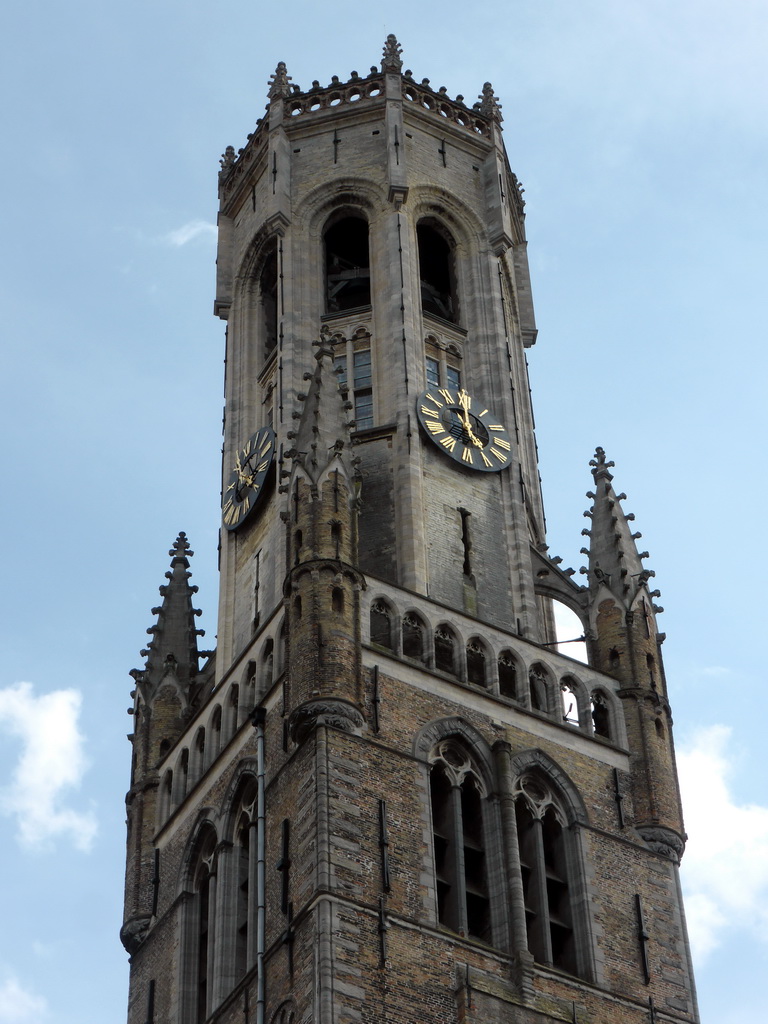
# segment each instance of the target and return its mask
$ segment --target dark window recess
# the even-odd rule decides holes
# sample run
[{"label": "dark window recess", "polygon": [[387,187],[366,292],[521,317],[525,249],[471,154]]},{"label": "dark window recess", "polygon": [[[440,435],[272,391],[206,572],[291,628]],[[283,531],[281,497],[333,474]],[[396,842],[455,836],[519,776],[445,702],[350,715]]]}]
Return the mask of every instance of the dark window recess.
[{"label": "dark window recess", "polygon": [[410,658],[421,661],[425,661],[424,627],[421,621],[414,615],[406,614],[403,619],[402,632],[403,655]]},{"label": "dark window recess", "polygon": [[487,686],[486,669],[486,656],[483,648],[478,641],[470,641],[467,646],[466,652],[467,664],[467,680],[472,684],[483,687]]},{"label": "dark window recess", "polygon": [[488,893],[484,844],[483,801],[475,775],[469,773],[465,775],[457,791],[444,767],[438,763],[431,770],[430,779],[438,918],[441,924],[455,931],[486,942],[491,942],[490,903]]},{"label": "dark window recess", "polygon": [[264,353],[266,359],[277,345],[278,325],[278,300],[277,249],[274,245],[266,255],[259,278],[259,285],[264,337]]},{"label": "dark window recess", "polygon": [[335,614],[343,614],[344,610],[344,594],[342,588],[333,588],[332,593],[332,609]]},{"label": "dark window recess", "polygon": [[459,924],[453,893],[456,868],[455,829],[452,795],[452,787],[443,770],[437,766],[432,769],[430,777],[437,900],[439,921],[454,930],[458,930]]},{"label": "dark window recess", "polygon": [[368,224],[360,217],[345,217],[329,227],[325,233],[326,284],[327,288],[326,308],[329,313],[370,305],[371,300],[368,237]]},{"label": "dark window recess", "polygon": [[610,726],[610,715],[605,696],[598,691],[594,691],[591,698],[592,715],[594,734],[607,739],[611,739]]},{"label": "dark window recess", "polygon": [[539,818],[535,817],[525,800],[521,798],[517,801],[516,810],[529,949],[537,962],[553,966],[573,974],[577,972],[563,829],[551,807]]},{"label": "dark window recess", "polygon": [[515,700],[517,696],[517,676],[515,664],[512,658],[508,653],[502,652],[498,661],[499,690],[501,695]]},{"label": "dark window recess", "polygon": [[371,642],[390,650],[394,649],[392,638],[392,620],[387,606],[382,601],[376,601],[371,605],[370,618],[370,634]]},{"label": "dark window recess", "polygon": [[247,967],[248,922],[249,878],[249,823],[247,819],[243,819],[238,830],[238,844],[236,848],[238,879],[236,914],[236,921],[235,972],[238,979],[246,973]]},{"label": "dark window recess", "polygon": [[473,776],[466,776],[461,787],[461,806],[465,888],[468,935],[486,941],[490,941],[490,911],[487,887],[483,836],[482,799]]},{"label": "dark window recess", "polygon": [[530,703],[533,710],[544,712],[547,710],[546,687],[546,677],[542,668],[538,665],[534,665],[529,672],[529,683]]},{"label": "dark window recess", "polygon": [[421,297],[423,312],[433,314],[451,322],[457,322],[457,305],[455,297],[453,254],[452,246],[438,231],[426,224],[420,224],[417,228]]},{"label": "dark window recess", "polygon": [[438,360],[432,357],[426,357],[426,371],[427,387],[440,387],[440,365]]},{"label": "dark window recess", "polygon": [[455,639],[451,631],[444,627],[438,627],[435,631],[434,639],[435,653],[435,667],[447,673],[455,674]]}]

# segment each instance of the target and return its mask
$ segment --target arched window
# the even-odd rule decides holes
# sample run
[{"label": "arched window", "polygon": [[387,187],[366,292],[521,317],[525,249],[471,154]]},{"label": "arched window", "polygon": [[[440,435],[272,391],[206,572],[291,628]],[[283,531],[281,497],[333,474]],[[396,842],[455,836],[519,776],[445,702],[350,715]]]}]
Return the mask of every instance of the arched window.
[{"label": "arched window", "polygon": [[567,823],[556,796],[545,780],[531,773],[526,773],[517,780],[516,816],[525,906],[528,948],[536,961],[574,974],[578,973],[574,935],[565,830]]},{"label": "arched window", "polygon": [[439,317],[453,323],[458,323],[458,306],[455,293],[454,245],[450,236],[423,221],[417,227],[417,233],[422,311]]},{"label": "arched window", "polygon": [[336,220],[324,232],[326,280],[326,312],[332,313],[370,305],[371,301],[368,225],[362,216],[349,215]]},{"label": "arched window", "polygon": [[485,794],[482,781],[468,754],[459,743],[449,739],[441,742],[431,758],[430,789],[433,837],[439,922],[452,930],[487,942],[491,942],[491,912],[488,888],[484,812]]},{"label": "arched window", "polygon": [[221,734],[222,718],[221,705],[216,705],[212,713],[210,729],[210,746],[209,765],[217,758],[221,748]]},{"label": "arched window", "polygon": [[276,240],[271,243],[265,256],[259,276],[259,293],[264,344],[264,359],[268,358],[277,345],[278,329],[278,284],[277,245]]},{"label": "arched window", "polygon": [[183,748],[175,772],[175,789],[174,804],[177,806],[183,802],[187,794],[188,788],[189,764],[189,752],[188,748]]},{"label": "arched window", "polygon": [[336,614],[343,614],[344,610],[344,593],[342,589],[338,587],[333,587],[331,595],[331,601],[332,611]]},{"label": "arched window", "polygon": [[467,673],[467,679],[469,683],[483,687],[488,687],[487,668],[487,653],[484,644],[477,638],[471,638],[466,647]]},{"label": "arched window", "polygon": [[171,811],[173,803],[173,772],[170,768],[164,775],[160,790],[160,796],[158,816],[158,824],[162,825],[168,817]]},{"label": "arched window", "polygon": [[271,638],[266,641],[262,651],[261,660],[260,685],[259,689],[261,695],[265,694],[271,687],[273,679],[274,665],[274,642]]},{"label": "arched window", "polygon": [[571,676],[566,676],[561,679],[560,685],[562,708],[562,719],[567,724],[579,727],[581,723],[578,698],[579,684]]},{"label": "arched window", "polygon": [[455,634],[446,624],[437,627],[434,634],[435,668],[450,674],[457,675],[456,661],[457,645]]},{"label": "arched window", "polygon": [[284,618],[281,623],[278,638],[278,649],[277,668],[278,676],[283,674],[286,670],[287,650],[287,620]]},{"label": "arched window", "polygon": [[511,652],[505,650],[500,653],[498,660],[499,691],[501,695],[511,699],[517,699],[517,673],[516,664]]},{"label": "arched window", "polygon": [[188,875],[191,898],[185,904],[184,934],[186,953],[182,959],[187,965],[189,984],[183,987],[188,1005],[183,1018],[201,1024],[208,1016],[212,1008],[211,1000],[214,959],[213,943],[215,911],[215,867],[216,835],[212,826],[208,825],[201,829],[194,846]]},{"label": "arched window", "polygon": [[237,808],[234,841],[234,869],[236,888],[234,895],[234,911],[235,937],[234,956],[235,982],[239,981],[251,967],[254,954],[253,942],[256,887],[256,874],[257,858],[255,829],[257,824],[255,783],[249,779],[242,789]]},{"label": "arched window", "polygon": [[531,709],[542,712],[546,712],[549,710],[547,673],[543,666],[539,663],[535,663],[529,670],[529,696]]},{"label": "arched window", "polygon": [[387,649],[394,650],[392,631],[393,620],[388,606],[383,600],[374,600],[371,605],[370,614],[370,636],[371,642]]},{"label": "arched window", "polygon": [[402,643],[404,656],[427,664],[427,657],[425,641],[426,633],[425,625],[419,616],[413,612],[409,612],[403,617],[402,626]]},{"label": "arched window", "polygon": [[248,663],[244,689],[243,706],[246,716],[255,705],[256,701],[256,662],[252,660]]},{"label": "arched window", "polygon": [[189,783],[190,787],[194,785],[202,775],[204,770],[206,742],[205,729],[201,726],[196,733],[192,752],[193,754]]},{"label": "arched window", "polygon": [[239,684],[232,684],[229,689],[227,705],[226,737],[228,741],[236,732],[238,727]]},{"label": "arched window", "polygon": [[606,696],[601,690],[597,689],[591,693],[590,704],[594,735],[607,739],[612,739],[610,713]]}]

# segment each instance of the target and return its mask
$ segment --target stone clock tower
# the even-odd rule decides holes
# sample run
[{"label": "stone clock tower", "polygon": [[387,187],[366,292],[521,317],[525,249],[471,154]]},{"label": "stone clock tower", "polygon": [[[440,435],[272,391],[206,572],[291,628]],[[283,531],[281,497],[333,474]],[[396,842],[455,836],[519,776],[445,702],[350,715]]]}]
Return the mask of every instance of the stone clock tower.
[{"label": "stone clock tower", "polygon": [[[489,1024],[694,1022],[698,1019],[678,878],[684,835],[653,590],[602,448],[594,454],[584,586],[547,554],[525,352],[536,340],[520,188],[502,143],[500,106],[489,83],[473,105],[403,71],[400,45],[389,36],[379,68],[301,89],[280,63],[270,82],[268,107],[241,150],[227,149],[221,163],[216,313],[227,322],[218,647],[199,652],[186,536],[176,539],[144,667],[136,671],[123,940],[132,958],[128,1024],[345,1024],[349,1023]],[[565,603],[582,621],[589,664],[573,661],[555,647],[552,604]]]}]

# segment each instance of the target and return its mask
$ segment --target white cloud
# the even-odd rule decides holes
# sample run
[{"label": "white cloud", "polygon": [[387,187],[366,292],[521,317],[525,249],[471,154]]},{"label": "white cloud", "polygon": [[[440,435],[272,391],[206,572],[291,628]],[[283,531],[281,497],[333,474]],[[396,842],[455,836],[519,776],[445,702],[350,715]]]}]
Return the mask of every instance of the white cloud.
[{"label": "white cloud", "polygon": [[15,977],[9,976],[0,983],[0,1024],[38,1024],[42,1017],[47,1015],[48,1006],[45,999],[23,989]]},{"label": "white cloud", "polygon": [[718,725],[701,730],[689,745],[677,755],[686,826],[689,839],[683,863],[682,878],[686,896],[686,913],[694,955],[701,964],[712,951],[725,940],[726,934],[737,929],[750,932],[752,939],[765,943],[768,935],[768,807],[754,804],[738,804],[729,789],[728,746],[732,730]]},{"label": "white cloud", "polygon": [[209,222],[199,220],[195,220],[187,223],[163,236],[161,240],[165,243],[177,247],[182,247],[197,238],[202,236],[211,240],[215,240],[217,236],[217,229],[215,225]]},{"label": "white cloud", "polygon": [[61,690],[37,696],[28,682],[0,690],[0,727],[21,739],[22,749],[9,783],[0,788],[0,813],[17,818],[19,842],[28,847],[39,847],[58,834],[68,834],[77,849],[89,850],[96,831],[96,823],[92,814],[77,812],[63,803],[63,795],[67,788],[78,787],[87,766],[83,751],[83,737],[77,726],[82,695],[76,690]]}]

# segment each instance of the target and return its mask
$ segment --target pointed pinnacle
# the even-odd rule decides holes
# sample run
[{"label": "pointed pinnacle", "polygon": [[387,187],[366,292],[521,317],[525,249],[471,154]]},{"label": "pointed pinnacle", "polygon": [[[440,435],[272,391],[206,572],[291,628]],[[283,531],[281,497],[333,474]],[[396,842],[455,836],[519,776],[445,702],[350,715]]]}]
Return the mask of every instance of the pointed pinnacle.
[{"label": "pointed pinnacle", "polygon": [[384,45],[381,66],[382,72],[393,72],[398,73],[402,71],[403,62],[401,58],[402,48],[398,42],[396,36],[390,33],[387,37]]},{"label": "pointed pinnacle", "polygon": [[268,95],[270,100],[280,97],[286,97],[290,95],[291,91],[290,83],[292,79],[287,74],[285,63],[281,61],[277,65],[275,73],[270,78]]}]

